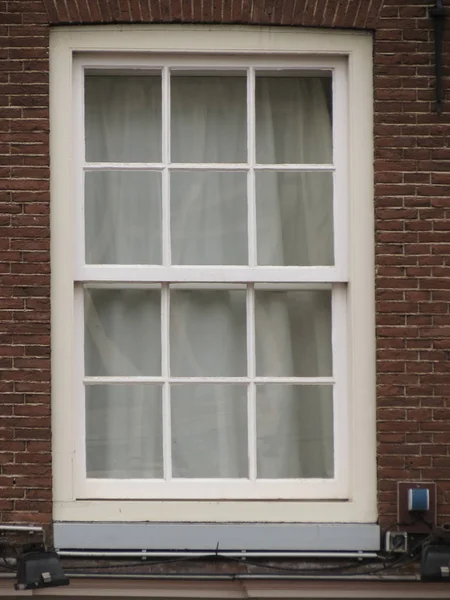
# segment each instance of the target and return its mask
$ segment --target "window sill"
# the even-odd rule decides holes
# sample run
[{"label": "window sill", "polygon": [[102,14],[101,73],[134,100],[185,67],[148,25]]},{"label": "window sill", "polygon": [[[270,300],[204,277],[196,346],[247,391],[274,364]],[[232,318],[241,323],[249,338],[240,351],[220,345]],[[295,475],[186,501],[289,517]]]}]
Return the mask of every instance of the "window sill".
[{"label": "window sill", "polygon": [[193,551],[216,552],[219,547],[220,552],[233,551],[260,552],[353,552],[379,551],[380,547],[380,533],[379,526],[375,524],[348,523],[344,524],[318,523],[223,523],[219,524],[207,523],[150,523],[146,522],[124,523],[104,522],[100,523],[84,522],[54,522],[54,545],[60,550],[97,550],[178,551]]}]

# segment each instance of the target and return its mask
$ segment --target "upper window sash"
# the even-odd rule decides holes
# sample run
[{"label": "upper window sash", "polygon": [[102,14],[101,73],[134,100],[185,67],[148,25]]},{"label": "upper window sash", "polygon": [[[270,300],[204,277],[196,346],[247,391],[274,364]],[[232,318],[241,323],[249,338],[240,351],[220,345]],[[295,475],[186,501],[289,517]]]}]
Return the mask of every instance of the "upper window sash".
[{"label": "upper window sash", "polygon": [[[287,55],[282,57],[223,57],[211,58],[198,56],[156,55],[119,58],[102,53],[81,55],[74,60],[74,101],[75,106],[73,127],[75,142],[75,189],[76,193],[75,226],[76,230],[74,280],[80,282],[101,281],[136,282],[207,281],[240,282],[348,282],[348,124],[347,68],[345,58],[297,57]],[[248,138],[254,140],[254,73],[259,69],[265,72],[284,70],[291,72],[295,70],[303,75],[332,74],[332,128],[333,164],[256,164],[254,148],[249,149],[248,162],[235,164],[227,163],[170,163],[170,170],[242,170],[267,171],[274,170],[331,172],[333,179],[333,216],[334,266],[255,266],[254,239],[249,239],[249,252],[250,266],[171,266],[168,260],[169,251],[163,248],[163,265],[122,265],[87,264],[85,258],[84,197],[84,178],[86,173],[103,169],[127,171],[167,170],[169,159],[170,116],[169,111],[170,88],[169,69],[210,73],[214,71],[236,70],[248,75],[247,96],[249,129]],[[84,75],[98,70],[108,74],[128,72],[134,70],[160,70],[162,74],[162,163],[110,163],[86,162],[84,132]],[[169,231],[170,226],[167,208],[168,200],[163,191],[162,230]],[[255,238],[254,226],[249,219],[249,236]],[[249,206],[250,219],[255,207]]]}]

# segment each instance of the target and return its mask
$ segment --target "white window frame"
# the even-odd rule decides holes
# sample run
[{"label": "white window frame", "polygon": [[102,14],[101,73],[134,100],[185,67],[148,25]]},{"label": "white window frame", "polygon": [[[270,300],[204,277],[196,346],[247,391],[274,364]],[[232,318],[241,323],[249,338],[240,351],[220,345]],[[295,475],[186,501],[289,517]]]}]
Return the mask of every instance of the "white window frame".
[{"label": "white window frame", "polygon": [[[372,125],[371,38],[366,34],[232,27],[134,26],[125,28],[112,26],[80,29],[65,28],[52,31],[50,63],[51,90],[52,332],[52,410],[55,518],[62,520],[109,520],[344,521],[372,522],[375,518],[374,311],[373,288]],[[83,331],[82,299],[74,290],[74,282],[149,282],[192,281],[210,283],[218,279],[222,282],[333,282],[333,338],[342,340],[341,351],[333,350],[335,380],[335,478],[330,480],[256,481],[229,480],[168,482],[141,480],[88,480],[85,475],[82,357],[82,337],[73,333]],[[82,109],[83,67],[147,68],[152,66],[202,68],[211,67],[211,59],[216,69],[236,66],[278,68],[326,69],[333,72],[333,120],[335,196],[335,267],[231,267],[133,267],[84,265],[82,169],[93,167],[82,163],[83,114]],[[167,79],[163,79],[163,91],[168,99]]]},{"label": "white window frame", "polygon": [[[131,282],[135,285],[162,284],[162,375],[158,377],[85,377],[83,360],[77,362],[76,383],[80,400],[76,407],[78,445],[75,450],[76,490],[81,498],[145,498],[278,499],[329,499],[346,498],[348,493],[348,436],[346,316],[346,289],[348,282],[347,255],[348,240],[347,219],[347,177],[346,74],[345,61],[340,58],[330,59],[295,57],[211,57],[158,54],[142,57],[113,58],[88,54],[77,57],[74,62],[74,116],[76,177],[75,198],[75,331],[76,357],[83,357],[84,341],[83,285],[121,284],[124,288]],[[181,283],[202,285],[208,289],[241,283],[279,285],[281,289],[318,288],[332,283],[332,331],[333,375],[326,377],[255,377],[255,289],[250,285],[247,296],[247,377],[169,377],[168,367],[170,352],[168,283],[171,289]],[[228,170],[246,172],[248,182],[249,266],[170,266],[170,229],[168,177],[171,171],[194,171]],[[171,479],[170,406],[168,387],[171,383],[238,383],[249,385],[248,421],[249,479]],[[163,383],[163,442],[164,472],[169,474],[168,479],[129,479],[125,481],[109,478],[95,479],[86,477],[84,385],[133,383]],[[260,171],[331,172],[334,179],[334,216],[333,230],[335,266],[256,267],[255,174]],[[255,385],[259,384],[333,385],[334,477],[329,479],[262,480],[256,478]],[[106,169],[110,171],[139,170],[162,172],[162,203],[163,265],[92,265],[85,262],[84,219],[84,173]],[[162,68],[162,124],[163,156],[161,163],[89,163],[84,160],[84,80],[86,70],[113,73],[115,68],[124,71],[149,70],[153,73]],[[333,77],[333,144],[336,149],[333,164],[257,164],[255,160],[255,78],[258,68],[267,72],[284,70],[304,75],[322,73]],[[186,69],[196,73],[226,70],[240,71],[247,76],[247,99],[249,162],[236,164],[192,163],[170,163],[170,88],[169,70],[179,73]]]}]

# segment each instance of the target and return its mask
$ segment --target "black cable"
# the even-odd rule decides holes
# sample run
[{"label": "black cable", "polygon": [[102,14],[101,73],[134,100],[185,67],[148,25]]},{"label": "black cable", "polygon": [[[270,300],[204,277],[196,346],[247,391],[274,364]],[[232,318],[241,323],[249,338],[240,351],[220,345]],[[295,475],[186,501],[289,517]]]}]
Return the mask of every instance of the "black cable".
[{"label": "black cable", "polygon": [[433,531],[433,527],[425,520],[422,514],[423,513],[418,512],[416,516],[417,516],[422,523],[427,527],[429,532],[431,533]]},{"label": "black cable", "polygon": [[424,544],[428,542],[432,535],[428,535],[426,538],[421,540],[414,545],[412,549],[411,549],[389,565],[376,570],[362,573],[365,575],[370,575],[379,573],[387,571],[393,568],[400,568],[411,564],[416,561]]},{"label": "black cable", "polygon": [[[122,568],[148,565],[149,566],[159,566],[181,562],[188,562],[197,560],[214,559],[218,557],[222,558],[222,555],[212,554],[207,554],[199,556],[194,556],[178,557],[156,560],[158,561],[150,561],[144,557],[138,562],[127,563],[121,562],[116,562],[116,564],[101,565],[73,566],[67,566],[68,569],[101,569],[105,568],[106,569],[124,567]],[[86,560],[86,558],[79,557],[83,560]],[[120,560],[116,558],[115,561]]]},{"label": "black cable", "polygon": [[[133,563],[133,566],[142,566],[143,564],[160,565],[182,561],[187,561],[202,558],[216,558],[227,559],[233,562],[237,562],[261,568],[270,569],[273,575],[286,571],[307,577],[313,577],[318,574],[325,575],[332,573],[338,576],[339,572],[347,577],[357,577],[382,574],[394,568],[400,568],[408,565],[414,562],[417,558],[422,547],[431,536],[427,536],[424,540],[420,540],[412,549],[400,557],[393,559],[386,558],[383,565],[378,568],[370,570],[364,570],[353,573],[349,573],[341,572],[351,568],[361,568],[361,566],[367,566],[375,559],[367,559],[363,565],[356,563],[351,563],[334,567],[310,569],[279,567],[262,563],[255,563],[246,559],[243,561],[239,558],[213,554],[200,557],[191,557],[170,559],[162,561],[153,561],[150,563]],[[110,565],[102,567],[97,565],[89,568],[96,568],[98,576],[102,574],[102,569],[118,568],[121,565]],[[197,574],[189,573],[189,577],[216,577],[217,573],[202,573]],[[225,573],[226,578],[238,577],[244,575],[251,575],[251,573]],[[148,571],[133,572],[133,575],[141,576],[151,575]],[[122,567],[131,566],[128,564],[121,564]],[[67,570],[72,570],[75,568],[69,566]],[[167,577],[170,577],[171,573],[166,573]],[[171,575],[181,575],[179,573]],[[79,567],[81,569],[88,567]]]},{"label": "black cable", "polygon": [[[419,541],[407,552],[400,557],[392,558],[386,557],[383,565],[378,569],[370,571],[358,571],[358,573],[348,573],[348,575],[366,575],[384,572],[396,568],[400,568],[409,564],[410,564],[416,560],[424,544],[430,539],[431,535],[428,535],[426,538]],[[345,565],[339,565],[335,567],[330,567],[311,569],[309,572],[316,573],[320,571],[321,574],[333,571],[344,571],[350,568],[355,568],[359,569],[375,561],[372,559],[368,559],[363,566],[361,563],[351,563],[348,567]],[[307,569],[294,569],[283,567],[276,567],[259,563],[253,563],[247,560],[246,559],[247,564],[259,567],[272,569],[275,571],[280,570],[300,573],[304,573],[308,572]]]},{"label": "black cable", "polygon": [[[281,566],[259,562],[252,561],[245,557],[241,558],[218,554],[211,554],[211,555],[180,557],[155,561],[141,560],[143,561],[130,563],[118,562],[106,565],[67,565],[67,569],[77,570],[92,569],[102,570],[105,569],[116,569],[143,566],[160,566],[174,563],[213,559],[220,559],[226,561],[234,562],[243,565],[247,565],[259,568],[268,569],[272,571],[281,571],[293,573],[306,572],[314,573],[328,571],[332,572],[350,569],[360,569],[365,566],[376,563],[376,559],[372,558],[360,559],[355,559],[355,561],[334,566],[324,567],[320,567],[313,569],[297,568]],[[396,557],[391,562],[396,562],[400,559]],[[388,560],[389,559],[384,559],[384,563]],[[383,557],[379,557],[381,561]]]},{"label": "black cable", "polygon": [[[359,561],[327,567],[318,567],[314,569],[295,568],[272,565],[250,561],[247,559],[241,563],[251,566],[267,569],[274,571],[281,571],[295,573],[312,572],[310,573],[325,572],[331,572],[345,570],[351,568],[360,568],[366,565],[374,562],[374,558],[366,559],[355,559]],[[228,557],[229,560],[236,562],[241,562],[240,559],[233,557]]]},{"label": "black cable", "polygon": [[114,564],[102,565],[88,565],[84,566],[80,565],[68,565],[64,567],[68,570],[85,570],[96,569],[98,573],[103,570],[118,569],[141,566],[159,566],[181,562],[185,562],[212,559],[219,559],[257,568],[268,569],[274,573],[279,572],[285,572],[301,574],[309,574],[341,572],[350,569],[360,569],[374,563],[375,559],[371,558],[363,559],[357,559],[353,562],[327,567],[319,567],[311,569],[303,568],[296,568],[280,566],[258,562],[254,562],[245,557],[241,558],[218,554],[211,554],[211,555],[179,557],[155,561],[151,561],[143,560],[139,562],[127,563],[119,562]]},{"label": "black cable", "polygon": [[[126,568],[149,566],[161,566],[186,562],[193,562],[201,560],[221,560],[233,562],[257,568],[270,570],[274,574],[281,573],[304,574],[305,576],[332,573],[340,573],[352,576],[376,574],[404,566],[416,560],[418,554],[416,554],[431,537],[429,534],[425,539],[421,540],[406,553],[398,558],[385,557],[379,556],[377,560],[373,558],[361,558],[351,562],[327,567],[307,568],[296,568],[251,561],[244,555],[240,557],[233,557],[217,553],[211,554],[169,558],[154,561],[150,561],[144,557],[138,562],[124,562],[114,558],[116,562],[105,565],[69,565],[63,567],[67,570],[76,571],[84,571],[95,570],[99,573],[113,569],[119,570]],[[0,567],[10,571],[16,571],[16,568],[5,564]],[[372,565],[380,567],[366,572],[364,567]],[[359,571],[355,573],[344,573],[355,569]],[[149,574],[148,572],[133,574]],[[377,562],[382,560],[382,566]],[[234,575],[241,575],[241,572]]]},{"label": "black cable", "polygon": [[[138,562],[126,562],[115,560],[116,562],[103,565],[63,565],[66,570],[79,571],[95,569],[99,572],[105,570],[129,568],[143,566],[163,566],[169,564],[174,564],[184,562],[194,562],[200,560],[215,560],[219,559],[245,565],[257,567],[274,571],[281,571],[295,573],[299,573],[307,572],[314,573],[326,571],[334,572],[352,568],[360,568],[365,565],[373,563],[374,559],[355,559],[359,562],[352,562],[326,568],[308,569],[303,569],[272,565],[261,563],[253,562],[244,557],[244,559],[220,554],[207,554],[200,556],[193,556],[169,558],[155,561],[150,561],[144,559]],[[10,570],[16,570],[12,566]]]},{"label": "black cable", "polygon": [[398,522],[394,522],[396,523],[391,523],[390,525],[383,529],[383,532],[384,534],[391,530],[392,528],[396,527],[400,527],[402,524]]},{"label": "black cable", "polygon": [[9,549],[13,551],[16,556],[19,554],[17,546],[10,543],[7,543],[1,540],[0,545],[0,558],[4,558],[4,553],[5,555],[4,549]]}]

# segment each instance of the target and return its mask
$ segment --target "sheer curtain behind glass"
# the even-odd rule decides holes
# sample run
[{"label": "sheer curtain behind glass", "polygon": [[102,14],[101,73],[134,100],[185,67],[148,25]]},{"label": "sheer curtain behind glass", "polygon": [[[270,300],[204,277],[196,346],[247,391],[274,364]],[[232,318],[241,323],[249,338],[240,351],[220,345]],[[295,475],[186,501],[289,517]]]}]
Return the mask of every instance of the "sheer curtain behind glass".
[{"label": "sheer curtain behind glass", "polygon": [[[333,244],[333,185],[331,173],[304,170],[287,172],[275,169],[256,172],[257,261],[259,265],[284,266],[334,265]],[[267,384],[257,386],[256,403],[258,478],[333,477],[333,406],[331,386],[318,386]],[[331,80],[326,78],[262,76],[256,78],[256,162],[263,164],[332,164],[331,109]],[[331,339],[331,291],[320,290],[300,291],[262,291],[257,286],[255,298],[256,306],[256,376],[315,377],[332,375]]]},{"label": "sheer curtain behind glass", "polygon": [[[85,218],[86,262],[97,264],[162,264],[161,222],[161,173],[156,171],[118,170],[99,169],[85,173]],[[125,384],[90,385],[86,386],[86,442],[88,476],[103,478],[163,478],[162,437],[162,394],[160,385],[129,383]],[[115,163],[159,162],[161,158],[161,77],[151,74],[146,76],[100,75],[85,77],[85,110],[86,160],[90,162]],[[113,289],[87,289],[85,295],[85,373],[89,376],[138,376],[161,375],[160,289],[122,289],[115,285]]]},{"label": "sheer curtain behind glass", "polygon": [[[172,263],[180,265],[248,265],[247,179],[245,171],[188,170],[170,172],[170,215]],[[257,261],[259,265],[304,266],[333,264],[332,174],[325,172],[279,170],[256,171],[256,199]],[[326,386],[268,384],[256,386],[257,476],[264,478],[333,477],[332,389]],[[248,429],[245,384],[172,384],[171,391],[173,477],[248,477]],[[161,175],[158,171],[105,171],[86,173],[86,261],[103,264],[162,264]],[[88,476],[162,478],[162,417],[160,385],[131,384],[88,386],[86,414]],[[237,377],[247,375],[245,287],[229,288],[210,290],[172,289],[170,319],[171,377]],[[171,162],[243,163],[247,162],[246,79],[241,76],[197,76],[172,76],[171,125]],[[256,289],[256,368],[258,376],[331,376],[331,295],[329,290],[270,290]],[[331,126],[328,79],[260,76],[256,84],[256,160],[263,164],[331,164]],[[161,83],[159,77],[89,76],[86,81],[86,130],[87,160],[94,162],[157,162],[161,160]],[[159,290],[90,290],[86,302],[86,375],[161,375],[160,352],[161,335]]]}]

